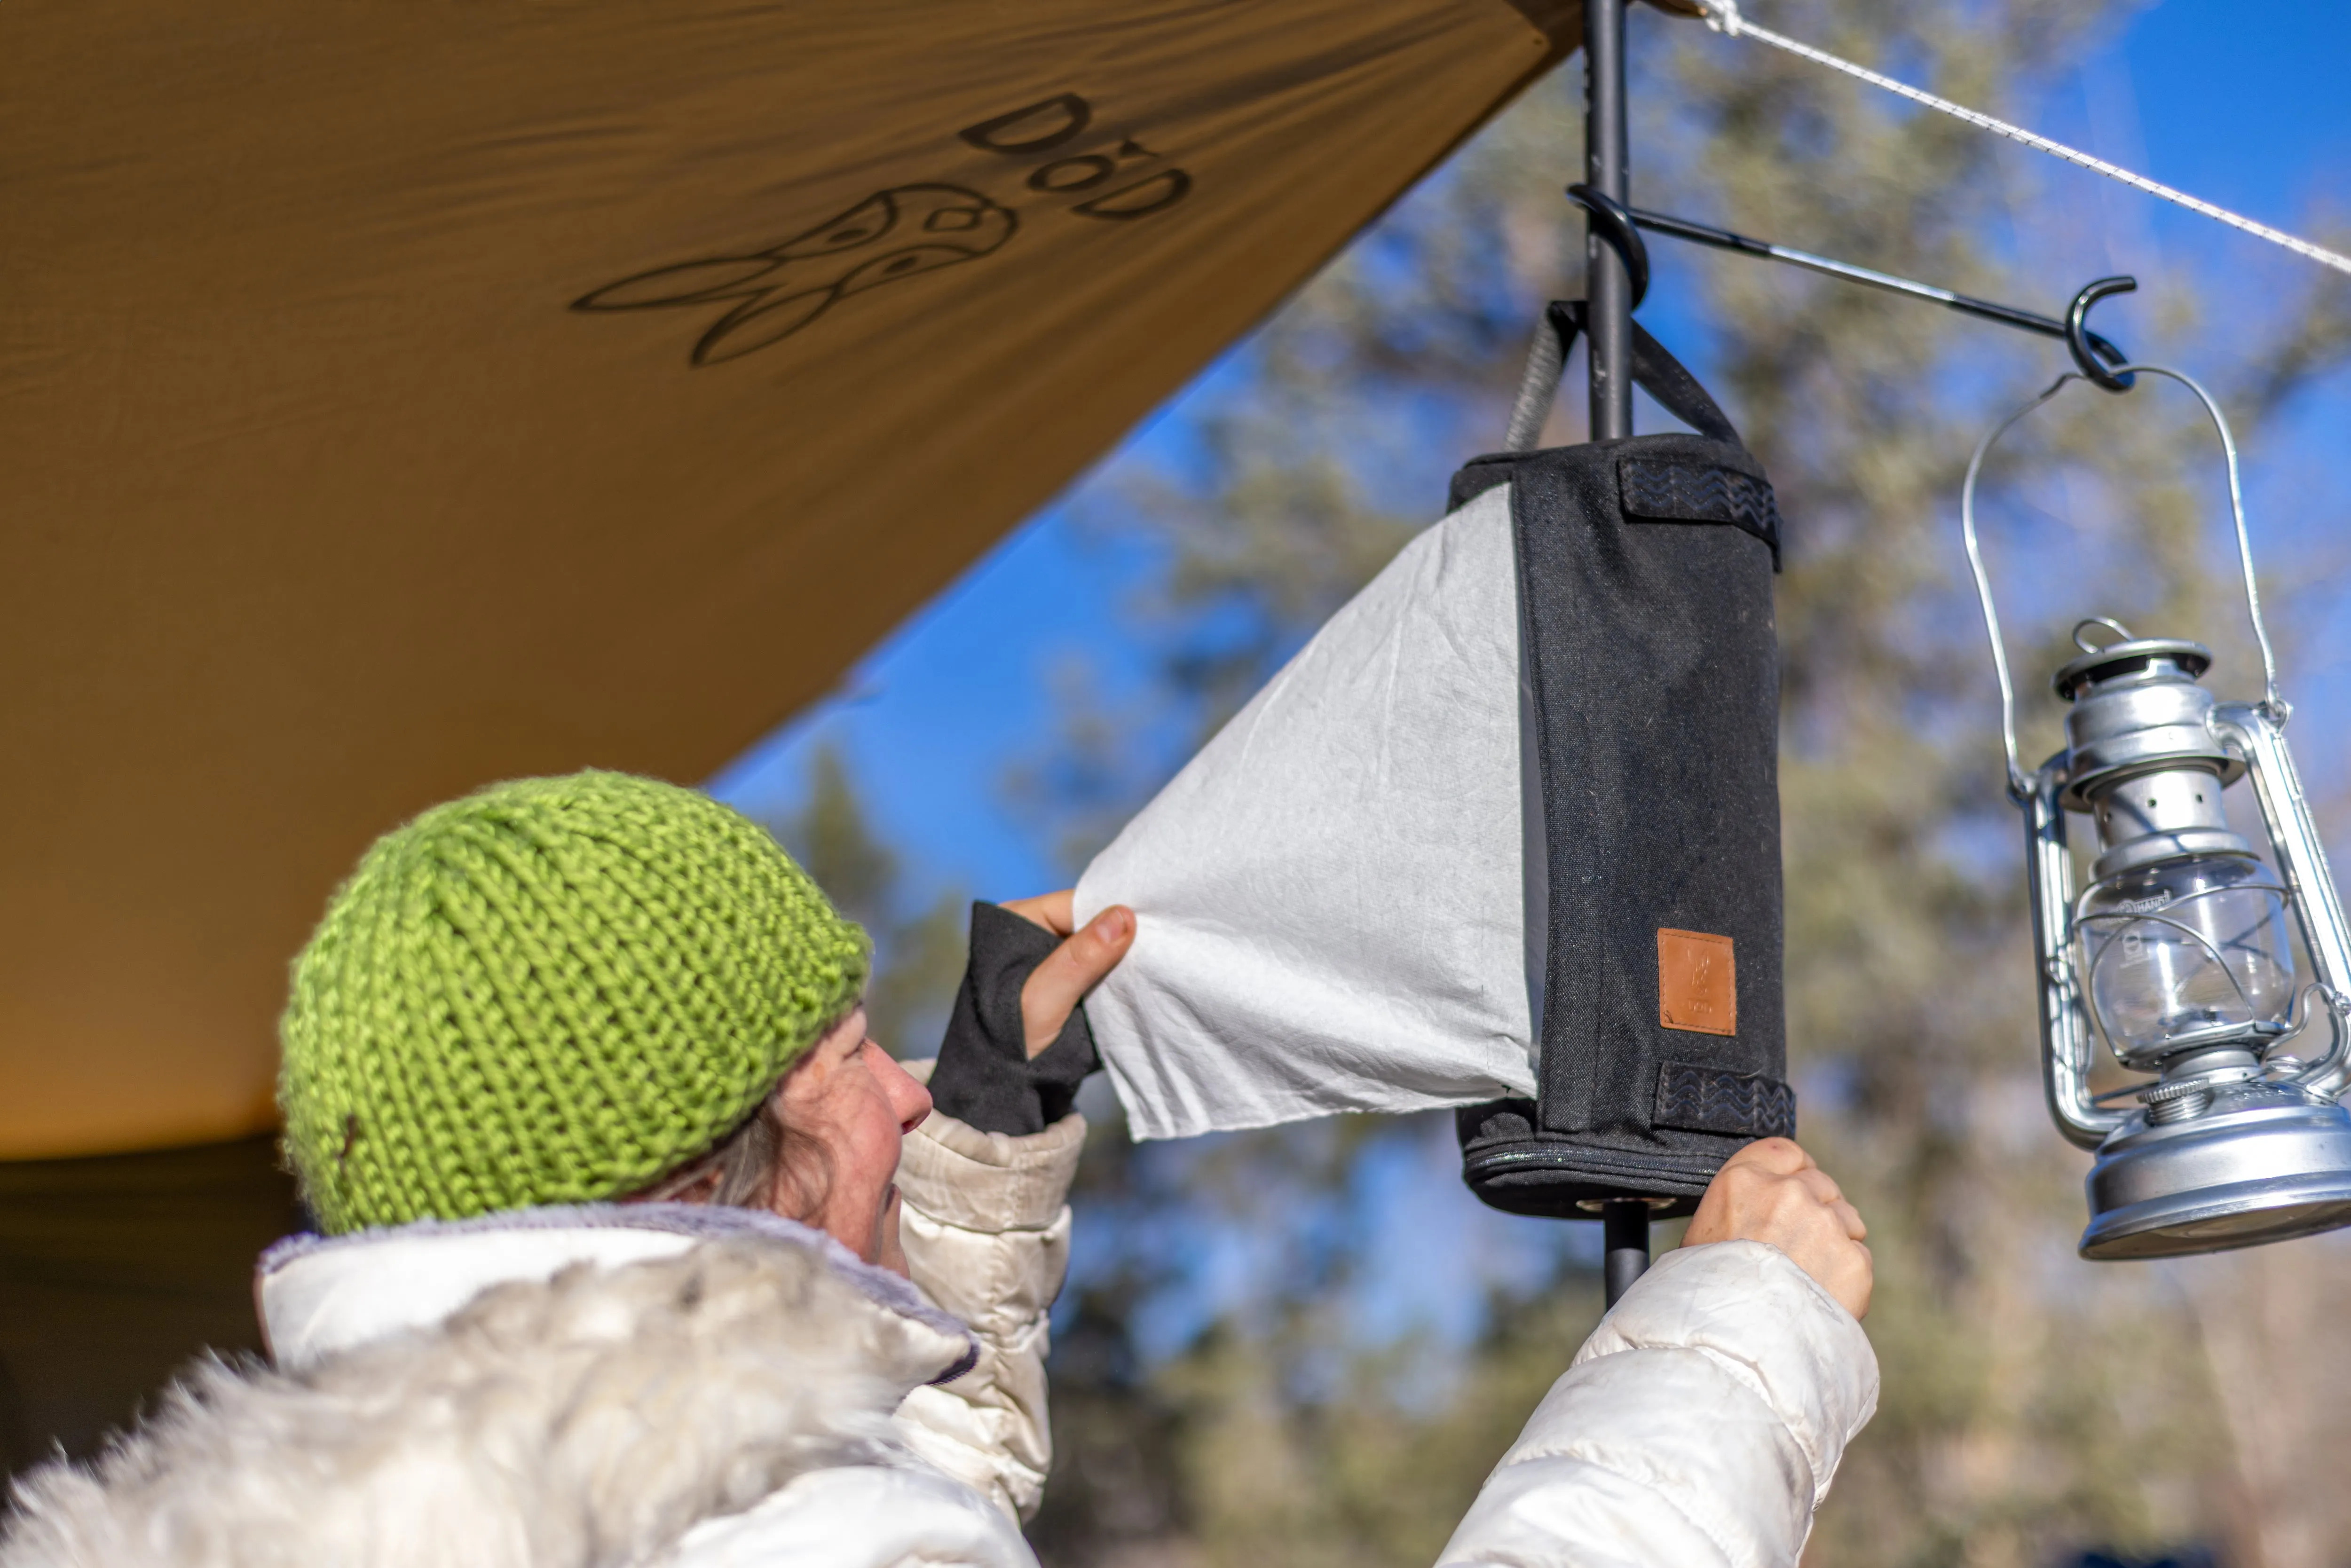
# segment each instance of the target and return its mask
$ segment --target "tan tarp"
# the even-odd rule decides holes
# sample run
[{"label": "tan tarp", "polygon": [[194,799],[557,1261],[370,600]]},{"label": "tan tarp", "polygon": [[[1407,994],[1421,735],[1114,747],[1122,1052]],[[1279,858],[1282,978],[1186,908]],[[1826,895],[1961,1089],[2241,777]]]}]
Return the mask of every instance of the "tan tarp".
[{"label": "tan tarp", "polygon": [[333,883],[371,836],[424,804],[498,777],[598,764],[698,779],[794,709],[1267,309],[1574,37],[1573,7],[1485,0],[239,0],[190,13],[140,0],[18,0],[0,9],[0,1158],[226,1137],[265,1124],[285,968]]}]

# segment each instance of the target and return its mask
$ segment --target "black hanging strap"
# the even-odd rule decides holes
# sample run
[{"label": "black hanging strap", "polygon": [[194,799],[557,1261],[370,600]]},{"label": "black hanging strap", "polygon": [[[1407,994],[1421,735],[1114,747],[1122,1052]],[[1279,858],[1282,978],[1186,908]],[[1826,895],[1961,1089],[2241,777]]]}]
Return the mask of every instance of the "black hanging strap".
[{"label": "black hanging strap", "polygon": [[[1533,349],[1510,423],[1506,451],[1531,450],[1555,397],[1560,375],[1577,336],[1584,329],[1586,306],[1583,300],[1552,301]],[[1634,321],[1632,379],[1665,409],[1702,435],[1744,448],[1738,431],[1698,380],[1637,321]]]}]

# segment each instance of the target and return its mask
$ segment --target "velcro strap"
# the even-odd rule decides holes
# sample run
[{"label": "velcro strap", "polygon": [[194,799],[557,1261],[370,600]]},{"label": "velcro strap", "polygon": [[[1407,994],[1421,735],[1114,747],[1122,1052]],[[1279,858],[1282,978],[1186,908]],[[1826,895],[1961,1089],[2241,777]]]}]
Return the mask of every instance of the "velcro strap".
[{"label": "velcro strap", "polygon": [[1755,1137],[1794,1135],[1796,1095],[1789,1084],[1762,1074],[1740,1074],[1684,1063],[1666,1062],[1660,1067],[1654,1124],[1688,1131]]},{"label": "velcro strap", "polygon": [[1622,507],[1627,518],[1724,524],[1737,527],[1764,541],[1772,552],[1775,572],[1780,563],[1779,517],[1774,492],[1768,481],[1721,466],[1680,461],[1627,456],[1618,463]]}]

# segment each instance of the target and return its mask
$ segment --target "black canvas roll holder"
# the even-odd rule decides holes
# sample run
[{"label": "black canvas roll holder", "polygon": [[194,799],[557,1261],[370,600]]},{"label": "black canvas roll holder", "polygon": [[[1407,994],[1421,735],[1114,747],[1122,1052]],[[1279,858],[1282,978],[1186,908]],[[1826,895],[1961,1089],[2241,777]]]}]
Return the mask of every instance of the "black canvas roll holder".
[{"label": "black canvas roll holder", "polygon": [[[1520,1214],[1594,1218],[1608,1199],[1646,1199],[1656,1218],[1689,1213],[1720,1163],[1749,1140],[1794,1133],[1794,1098],[1786,1077],[1777,751],[1779,681],[1771,585],[1779,562],[1779,517],[1770,481],[1704,387],[1635,323],[1633,380],[1693,430],[1473,458],[1452,480],[1452,509],[1499,485],[1510,485],[1521,626],[1522,752],[1527,758],[1530,977],[1541,1050],[1537,1098],[1497,1101],[1457,1113],[1467,1183],[1489,1206]],[[1562,360],[1583,320],[1580,301],[1551,307]]]}]

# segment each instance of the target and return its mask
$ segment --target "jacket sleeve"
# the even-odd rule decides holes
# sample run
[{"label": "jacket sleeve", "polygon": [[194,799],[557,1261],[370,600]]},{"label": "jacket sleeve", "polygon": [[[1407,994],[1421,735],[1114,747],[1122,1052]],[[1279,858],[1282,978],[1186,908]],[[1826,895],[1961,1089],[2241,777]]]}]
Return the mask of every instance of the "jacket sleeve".
[{"label": "jacket sleeve", "polygon": [[1794,1565],[1846,1445],[1874,1414],[1879,1380],[1874,1354],[1858,1322],[1784,1254],[1764,1243],[1739,1241],[1681,1249],[1663,1257],[1611,1311],[1546,1396],[1480,1493],[1440,1558],[1445,1568],[1604,1568]]},{"label": "jacket sleeve", "polygon": [[1049,1344],[1049,1312],[1066,1274],[1071,1220],[1066,1197],[1085,1137],[1084,1120],[1073,1112],[1032,1135],[983,1133],[937,1112],[905,1139],[899,1176],[902,1236],[912,1279],[934,1301],[967,1322],[978,1337],[978,1359],[971,1370],[946,1384],[916,1389],[901,1406],[895,1418],[900,1437],[926,1460],[979,1490],[1018,1521],[1036,1511],[1051,1457],[1044,1364]]}]

